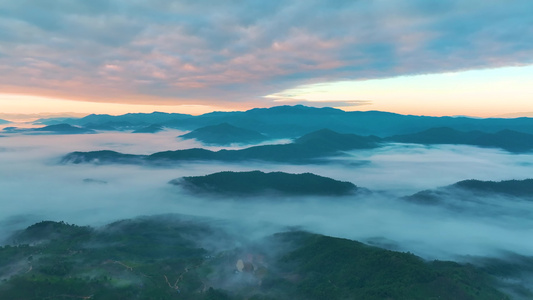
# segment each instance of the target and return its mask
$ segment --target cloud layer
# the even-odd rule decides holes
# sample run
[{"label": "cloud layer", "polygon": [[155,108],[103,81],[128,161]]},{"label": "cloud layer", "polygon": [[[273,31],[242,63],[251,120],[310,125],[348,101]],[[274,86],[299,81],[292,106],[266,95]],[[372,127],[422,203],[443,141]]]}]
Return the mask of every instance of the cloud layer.
[{"label": "cloud layer", "polygon": [[216,104],[231,107],[256,106],[273,101],[261,97],[298,85],[338,80],[380,78],[411,74],[418,74],[530,64],[533,41],[529,38],[533,33],[533,2],[526,0],[461,1],[457,0],[434,1],[414,0],[341,1],[301,0],[289,1],[149,1],[88,1],[44,0],[40,1],[1,1],[0,6],[0,89],[5,92],[29,93],[83,100],[165,104]]},{"label": "cloud layer", "polygon": [[[126,165],[57,165],[59,158],[66,153],[77,150],[109,149],[127,153],[145,154],[171,149],[179,149],[202,146],[194,141],[184,141],[174,138],[183,132],[166,131],[154,134],[105,133],[89,135],[13,135],[1,137],[0,158],[0,207],[0,243],[11,232],[42,220],[64,221],[81,225],[101,225],[120,219],[144,215],[172,213],[209,217],[235,224],[235,231],[255,237],[282,230],[288,226],[334,236],[393,245],[404,251],[410,251],[430,259],[438,258],[450,259],[459,256],[499,256],[502,251],[528,255],[533,251],[531,236],[533,225],[533,202],[500,197],[484,197],[483,202],[462,203],[453,197],[443,200],[464,206],[463,210],[451,210],[446,207],[419,205],[398,199],[424,189],[430,189],[451,184],[457,181],[474,178],[484,180],[523,179],[531,176],[532,155],[512,155],[502,151],[462,146],[425,147],[421,146],[396,145],[375,151],[353,151],[342,162],[316,165],[295,165],[252,163],[187,163],[179,165],[153,167]],[[349,181],[372,190],[374,194],[342,197],[299,197],[242,199],[231,197],[196,197],[178,187],[167,184],[170,180],[184,176],[204,175],[225,170],[240,171],[258,170],[297,173],[309,172],[343,181]]]}]

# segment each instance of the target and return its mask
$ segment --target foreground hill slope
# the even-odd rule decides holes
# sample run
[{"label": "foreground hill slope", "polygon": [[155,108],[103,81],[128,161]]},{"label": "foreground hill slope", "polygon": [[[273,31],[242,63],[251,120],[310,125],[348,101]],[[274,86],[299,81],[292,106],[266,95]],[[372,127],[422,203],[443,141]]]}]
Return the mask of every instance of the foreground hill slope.
[{"label": "foreground hill slope", "polygon": [[248,240],[242,236],[230,235],[217,223],[180,216],[167,215],[119,221],[97,229],[48,221],[40,222],[13,236],[11,244],[0,248],[0,299],[236,299],[444,299],[473,300],[510,299],[493,287],[496,283],[495,279],[473,266],[441,261],[426,262],[412,254],[385,250],[353,241],[298,231],[281,233],[257,240]]}]

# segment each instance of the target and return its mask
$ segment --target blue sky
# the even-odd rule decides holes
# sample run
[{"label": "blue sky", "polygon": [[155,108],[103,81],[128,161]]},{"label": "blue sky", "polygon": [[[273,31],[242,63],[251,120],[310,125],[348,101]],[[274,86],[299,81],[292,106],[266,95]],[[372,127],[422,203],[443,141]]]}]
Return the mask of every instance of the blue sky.
[{"label": "blue sky", "polygon": [[298,102],[313,105],[331,105],[348,109],[371,109],[430,115],[455,114],[488,116],[503,113],[533,111],[532,98],[527,85],[533,78],[530,66],[533,62],[533,2],[528,0],[468,0],[425,0],[321,1],[315,0],[269,1],[228,1],[206,0],[184,1],[144,1],[0,0],[0,104],[5,112],[82,111],[115,112],[129,110],[198,111],[246,109]]}]

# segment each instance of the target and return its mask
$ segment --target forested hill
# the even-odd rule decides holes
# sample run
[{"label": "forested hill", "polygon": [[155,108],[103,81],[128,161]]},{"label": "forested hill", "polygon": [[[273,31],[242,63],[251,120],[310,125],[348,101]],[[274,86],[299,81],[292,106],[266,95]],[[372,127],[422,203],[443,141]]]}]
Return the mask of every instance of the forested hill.
[{"label": "forested hill", "polygon": [[348,182],[339,181],[326,177],[319,176],[311,173],[293,174],[281,172],[275,172],[265,173],[260,171],[240,172],[224,171],[203,176],[187,177],[179,178],[171,181],[172,184],[179,185],[192,192],[199,193],[218,195],[257,196],[281,195],[300,196],[334,196],[349,195],[355,193],[359,188],[352,183]]},{"label": "forested hill", "polygon": [[505,300],[510,298],[493,287],[498,285],[496,278],[473,266],[443,261],[427,262],[412,254],[381,249],[354,241],[298,231],[280,233],[251,240],[245,236],[228,233],[216,223],[182,216],[164,215],[115,222],[100,228],[82,227],[61,222],[44,221],[31,226],[12,237],[10,244],[0,248],[0,299],[173,299],[202,300],[223,299],[227,300],[248,299],[262,300],[375,299],[410,299]]},{"label": "forested hill", "polygon": [[[406,200],[422,204],[427,204],[436,205],[440,204],[457,207],[461,207],[457,202],[463,202],[474,201],[478,204],[486,204],[496,210],[500,209],[502,213],[505,205],[501,206],[497,204],[502,204],[507,200],[511,200],[515,198],[529,201],[533,201],[533,179],[496,181],[483,181],[474,179],[461,181],[451,185],[434,189],[425,190],[404,198]],[[468,206],[462,206],[465,210]]]}]

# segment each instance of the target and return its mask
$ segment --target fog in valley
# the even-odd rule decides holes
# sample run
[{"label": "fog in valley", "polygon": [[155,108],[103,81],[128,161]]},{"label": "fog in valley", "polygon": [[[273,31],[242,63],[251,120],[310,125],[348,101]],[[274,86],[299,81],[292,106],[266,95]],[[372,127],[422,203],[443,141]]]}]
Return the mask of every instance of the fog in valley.
[{"label": "fog in valley", "polygon": [[[182,131],[168,130],[155,134],[105,133],[82,135],[8,135],[0,138],[0,191],[0,227],[3,240],[15,231],[42,220],[63,221],[80,225],[101,226],[113,221],[139,216],[173,213],[213,218],[227,224],[234,224],[233,231],[249,237],[259,237],[292,228],[304,229],[312,232],[362,241],[397,250],[408,251],[428,259],[468,260],[472,256],[498,256],[508,252],[524,255],[533,253],[533,202],[500,196],[476,198],[472,201],[455,203],[465,209],[453,209],[445,205],[420,205],[401,198],[423,190],[446,186],[465,179],[493,180],[522,179],[530,177],[533,154],[511,154],[500,150],[451,145],[432,147],[417,145],[395,144],[372,150],[352,151],[325,164],[305,165],[291,165],[251,162],[239,164],[217,163],[186,163],[155,167],[132,165],[59,164],[60,158],[69,152],[108,149],[124,153],[148,154],[160,151],[200,147],[216,150],[222,147],[208,147],[194,141],[176,138]],[[185,176],[204,175],[225,170],[240,171],[256,170],[295,173],[309,172],[338,180],[349,181],[372,192],[341,197],[282,197],[278,196],[250,197],[194,196],[180,187],[167,184],[170,180]],[[453,195],[448,195],[450,203],[455,201]]]}]

